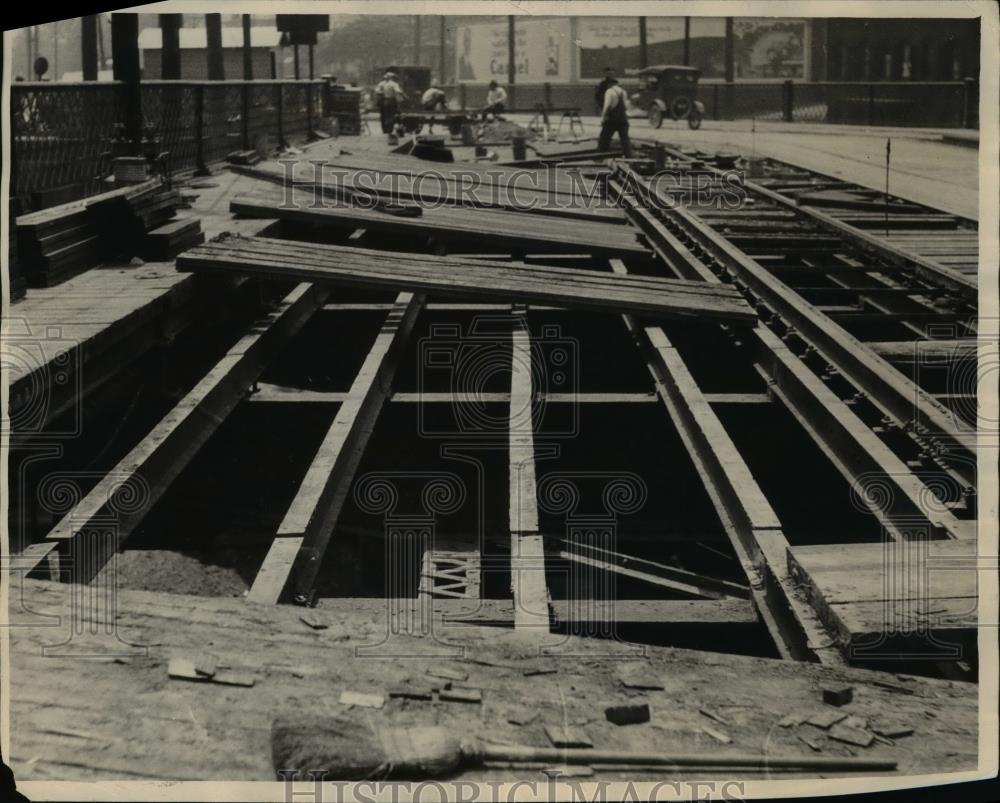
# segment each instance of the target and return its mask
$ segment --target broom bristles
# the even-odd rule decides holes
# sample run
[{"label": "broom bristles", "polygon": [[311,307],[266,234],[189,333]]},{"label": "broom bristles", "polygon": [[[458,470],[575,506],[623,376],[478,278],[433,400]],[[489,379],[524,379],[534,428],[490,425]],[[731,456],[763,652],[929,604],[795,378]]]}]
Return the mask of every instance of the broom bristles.
[{"label": "broom bristles", "polygon": [[394,728],[378,728],[349,719],[303,713],[279,716],[272,722],[271,737],[273,767],[279,779],[300,779],[325,778],[330,780],[403,779],[413,780],[440,776],[453,771],[461,764],[462,753],[460,744],[442,727],[426,727],[418,729]]}]

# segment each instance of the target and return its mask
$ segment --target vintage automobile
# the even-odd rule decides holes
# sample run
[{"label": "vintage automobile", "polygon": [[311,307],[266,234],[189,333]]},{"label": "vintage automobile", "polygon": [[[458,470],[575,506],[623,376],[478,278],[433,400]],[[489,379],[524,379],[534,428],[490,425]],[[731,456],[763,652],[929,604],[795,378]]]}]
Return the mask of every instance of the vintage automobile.
[{"label": "vintage automobile", "polygon": [[655,128],[660,128],[665,117],[675,120],[686,119],[690,129],[699,129],[704,113],[704,105],[697,100],[697,89],[700,72],[698,68],[684,66],[657,65],[644,68],[628,75],[639,78],[640,90],[629,98],[632,106],[646,112],[650,123]]}]

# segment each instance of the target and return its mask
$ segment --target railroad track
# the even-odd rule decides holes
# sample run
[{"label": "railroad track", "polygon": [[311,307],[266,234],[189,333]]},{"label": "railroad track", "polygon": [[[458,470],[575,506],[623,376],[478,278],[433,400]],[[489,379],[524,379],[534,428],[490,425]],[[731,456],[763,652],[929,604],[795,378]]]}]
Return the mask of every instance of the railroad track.
[{"label": "railroad track", "polygon": [[[639,175],[626,163],[618,162],[608,187],[619,192],[631,218],[646,234],[656,251],[677,275],[706,278],[706,273],[737,284],[756,306],[766,329],[788,344],[824,387],[811,389],[811,405],[822,409],[820,389],[831,394],[872,430],[915,481],[934,484],[943,473],[954,486],[945,506],[962,516],[974,517],[977,315],[974,280],[884,241],[877,241],[846,222],[798,206],[792,198],[751,180],[738,181],[694,155],[667,148],[667,170],[650,179]],[[823,431],[830,423],[818,411],[811,422]],[[927,209],[927,218],[940,222],[941,214]],[[790,178],[781,188],[789,194],[794,191]],[[768,380],[780,385],[780,377],[770,370]],[[858,437],[840,432],[837,438],[858,441]],[[852,480],[865,460],[857,460]],[[826,444],[834,454],[841,446]],[[782,375],[787,386],[792,375]]]}]

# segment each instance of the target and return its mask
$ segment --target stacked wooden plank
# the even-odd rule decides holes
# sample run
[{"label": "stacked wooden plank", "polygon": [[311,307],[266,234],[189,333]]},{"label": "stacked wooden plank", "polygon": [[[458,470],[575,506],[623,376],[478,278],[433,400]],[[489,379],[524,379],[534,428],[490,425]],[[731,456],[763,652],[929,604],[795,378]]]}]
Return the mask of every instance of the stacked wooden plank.
[{"label": "stacked wooden plank", "polygon": [[180,253],[205,241],[205,236],[201,229],[200,219],[190,217],[175,219],[147,233],[143,240],[140,255],[146,261],[166,261],[174,259]]},{"label": "stacked wooden plank", "polygon": [[330,89],[327,99],[328,106],[327,111],[330,117],[336,119],[338,126],[338,130],[341,135],[359,135],[361,131],[361,90],[345,86],[333,85]]},{"label": "stacked wooden plank", "polygon": [[225,237],[197,247],[177,258],[178,270],[254,274],[275,278],[346,284],[369,288],[419,292],[477,299],[493,298],[513,303],[541,303],[611,313],[631,312],[655,318],[679,318],[753,325],[757,317],[735,288],[708,283],[638,276],[620,276],[608,272],[566,269],[546,266],[371,250],[253,237]]},{"label": "stacked wooden plank", "polygon": [[[454,207],[427,208],[419,216],[409,217],[390,213],[383,208],[332,202],[317,207],[313,190],[292,189],[257,195],[238,197],[231,202],[230,211],[249,217],[278,219],[306,223],[420,237],[423,245],[428,237],[439,245],[473,244],[479,248],[521,251],[578,253],[582,250],[590,253],[618,257],[649,254],[649,249],[638,242],[638,232],[631,227],[609,223],[593,223],[491,209],[465,209]],[[409,207],[419,212],[420,207]]]},{"label": "stacked wooden plank", "polygon": [[31,286],[42,287],[58,284],[90,268],[100,261],[100,251],[97,233],[90,224],[90,220],[86,207],[78,203],[39,211],[22,216],[17,219],[18,255],[27,281]]},{"label": "stacked wooden plank", "polygon": [[[143,253],[147,233],[160,228],[174,217],[176,209],[182,202],[179,191],[166,187],[158,178],[135,185],[116,189],[84,200],[17,217],[18,253],[28,283],[33,286],[53,286],[97,265],[102,261],[123,256],[127,257]],[[167,238],[176,237],[178,232],[167,232]],[[183,231],[190,236],[190,226]],[[184,243],[193,244],[189,236]]]}]

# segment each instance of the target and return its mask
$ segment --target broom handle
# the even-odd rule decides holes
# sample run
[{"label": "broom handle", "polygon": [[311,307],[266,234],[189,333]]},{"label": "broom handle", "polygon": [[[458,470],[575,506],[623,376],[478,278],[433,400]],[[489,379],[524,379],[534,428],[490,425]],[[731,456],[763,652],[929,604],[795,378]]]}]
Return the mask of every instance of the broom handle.
[{"label": "broom handle", "polygon": [[824,757],[771,757],[758,754],[669,754],[583,748],[549,748],[480,744],[469,750],[463,749],[463,755],[483,761],[534,762],[551,762],[561,764],[613,764],[618,765],[693,766],[701,767],[718,766],[746,766],[791,769],[843,770],[847,771],[868,770],[895,770],[898,762],[889,759]]}]

